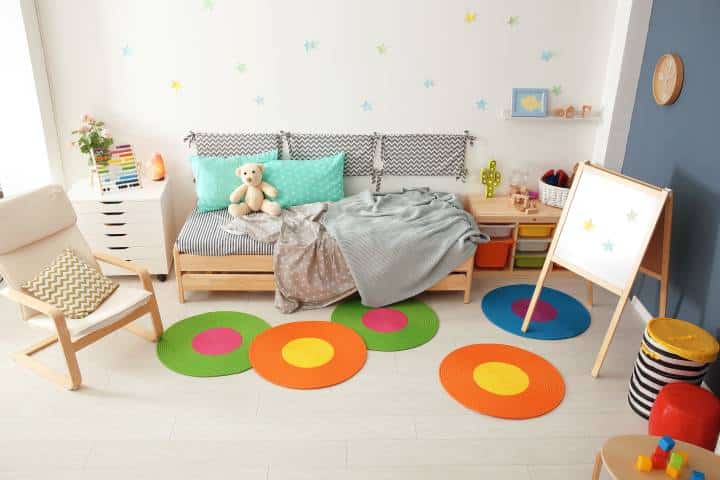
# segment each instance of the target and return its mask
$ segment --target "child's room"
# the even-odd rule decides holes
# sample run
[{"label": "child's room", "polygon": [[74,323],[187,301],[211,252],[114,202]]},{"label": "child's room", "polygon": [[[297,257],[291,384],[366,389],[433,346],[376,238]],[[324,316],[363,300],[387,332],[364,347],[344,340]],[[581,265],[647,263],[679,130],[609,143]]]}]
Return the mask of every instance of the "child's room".
[{"label": "child's room", "polygon": [[720,72],[720,4],[715,0],[480,0],[446,1],[220,0],[3,0],[0,4],[2,147],[0,186],[0,478],[15,479],[364,479],[720,479],[720,321],[719,187],[715,82]]}]

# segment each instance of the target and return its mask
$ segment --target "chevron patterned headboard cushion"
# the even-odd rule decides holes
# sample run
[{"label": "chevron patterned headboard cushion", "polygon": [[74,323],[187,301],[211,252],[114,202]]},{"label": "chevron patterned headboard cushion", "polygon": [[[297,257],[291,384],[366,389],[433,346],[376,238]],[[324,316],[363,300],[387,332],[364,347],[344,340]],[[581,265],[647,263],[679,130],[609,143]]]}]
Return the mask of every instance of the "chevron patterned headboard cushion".
[{"label": "chevron patterned headboard cushion", "polygon": [[393,134],[382,136],[382,169],[383,175],[405,176],[455,176],[459,179],[465,179],[465,166],[466,146],[469,136],[460,134]]},{"label": "chevron patterned headboard cushion", "polygon": [[336,155],[341,152],[345,152],[344,176],[367,176],[372,174],[373,162],[375,151],[376,137],[370,134],[297,134],[287,133],[290,157],[294,160],[307,160]]},{"label": "chevron patterned headboard cushion", "polygon": [[275,149],[281,152],[281,135],[277,133],[206,133],[201,132],[197,133],[192,133],[187,137],[195,143],[197,154],[203,156],[220,156],[249,155],[256,154]]},{"label": "chevron patterned headboard cushion", "polygon": [[24,283],[21,287],[31,293],[34,297],[55,307],[71,319],[83,318],[96,310],[106,298],[110,296],[119,285],[105,276],[95,268],[87,264],[77,257],[72,250],[68,248],[63,251],[54,261],[34,278]]}]

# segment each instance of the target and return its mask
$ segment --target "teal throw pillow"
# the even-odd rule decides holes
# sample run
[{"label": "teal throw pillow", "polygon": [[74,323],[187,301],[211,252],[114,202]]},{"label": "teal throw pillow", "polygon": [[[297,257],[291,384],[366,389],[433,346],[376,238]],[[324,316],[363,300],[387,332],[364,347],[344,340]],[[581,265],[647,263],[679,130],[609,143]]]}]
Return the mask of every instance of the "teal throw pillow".
[{"label": "teal throw pillow", "polygon": [[285,160],[266,162],[263,180],[274,186],[278,191],[278,196],[275,200],[284,208],[303,204],[327,201],[338,201],[344,197],[344,179],[343,174],[345,154],[341,153],[336,155],[317,159],[303,160]]},{"label": "teal throw pillow", "polygon": [[207,212],[227,208],[230,203],[229,196],[242,183],[240,178],[236,176],[235,172],[238,167],[247,163],[264,163],[278,159],[278,150],[272,150],[253,155],[225,157],[201,156],[196,155],[189,157],[195,182],[195,187],[198,199],[197,206],[199,212]]}]

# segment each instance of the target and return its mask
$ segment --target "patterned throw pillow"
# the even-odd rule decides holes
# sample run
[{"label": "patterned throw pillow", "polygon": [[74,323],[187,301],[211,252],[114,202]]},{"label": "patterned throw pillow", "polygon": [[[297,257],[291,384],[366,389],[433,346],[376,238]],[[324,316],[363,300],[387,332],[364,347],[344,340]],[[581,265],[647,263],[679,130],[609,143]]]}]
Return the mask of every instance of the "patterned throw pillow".
[{"label": "patterned throw pillow", "polygon": [[77,257],[72,250],[67,248],[54,261],[34,278],[21,286],[36,298],[50,304],[64,313],[66,317],[73,319],[84,318],[98,308],[106,298],[110,296],[119,285],[106,277],[95,268],[87,264]]},{"label": "patterned throw pillow", "polygon": [[345,156],[344,152],[333,156],[307,160],[283,160],[266,162],[262,179],[278,189],[278,197],[274,199],[284,208],[297,205],[319,202],[328,202],[341,200],[344,195],[344,182],[343,171]]}]

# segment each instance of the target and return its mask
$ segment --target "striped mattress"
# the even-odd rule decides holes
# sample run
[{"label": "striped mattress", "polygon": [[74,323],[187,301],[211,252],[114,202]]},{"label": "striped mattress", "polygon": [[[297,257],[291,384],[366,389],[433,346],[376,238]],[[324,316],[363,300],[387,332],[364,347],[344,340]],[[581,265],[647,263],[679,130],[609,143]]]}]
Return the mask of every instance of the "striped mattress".
[{"label": "striped mattress", "polygon": [[248,255],[273,255],[273,244],[260,242],[247,235],[234,235],[226,232],[220,227],[231,221],[232,217],[226,209],[203,213],[199,213],[196,208],[189,216],[182,228],[176,241],[176,245],[180,253],[207,256]]}]

